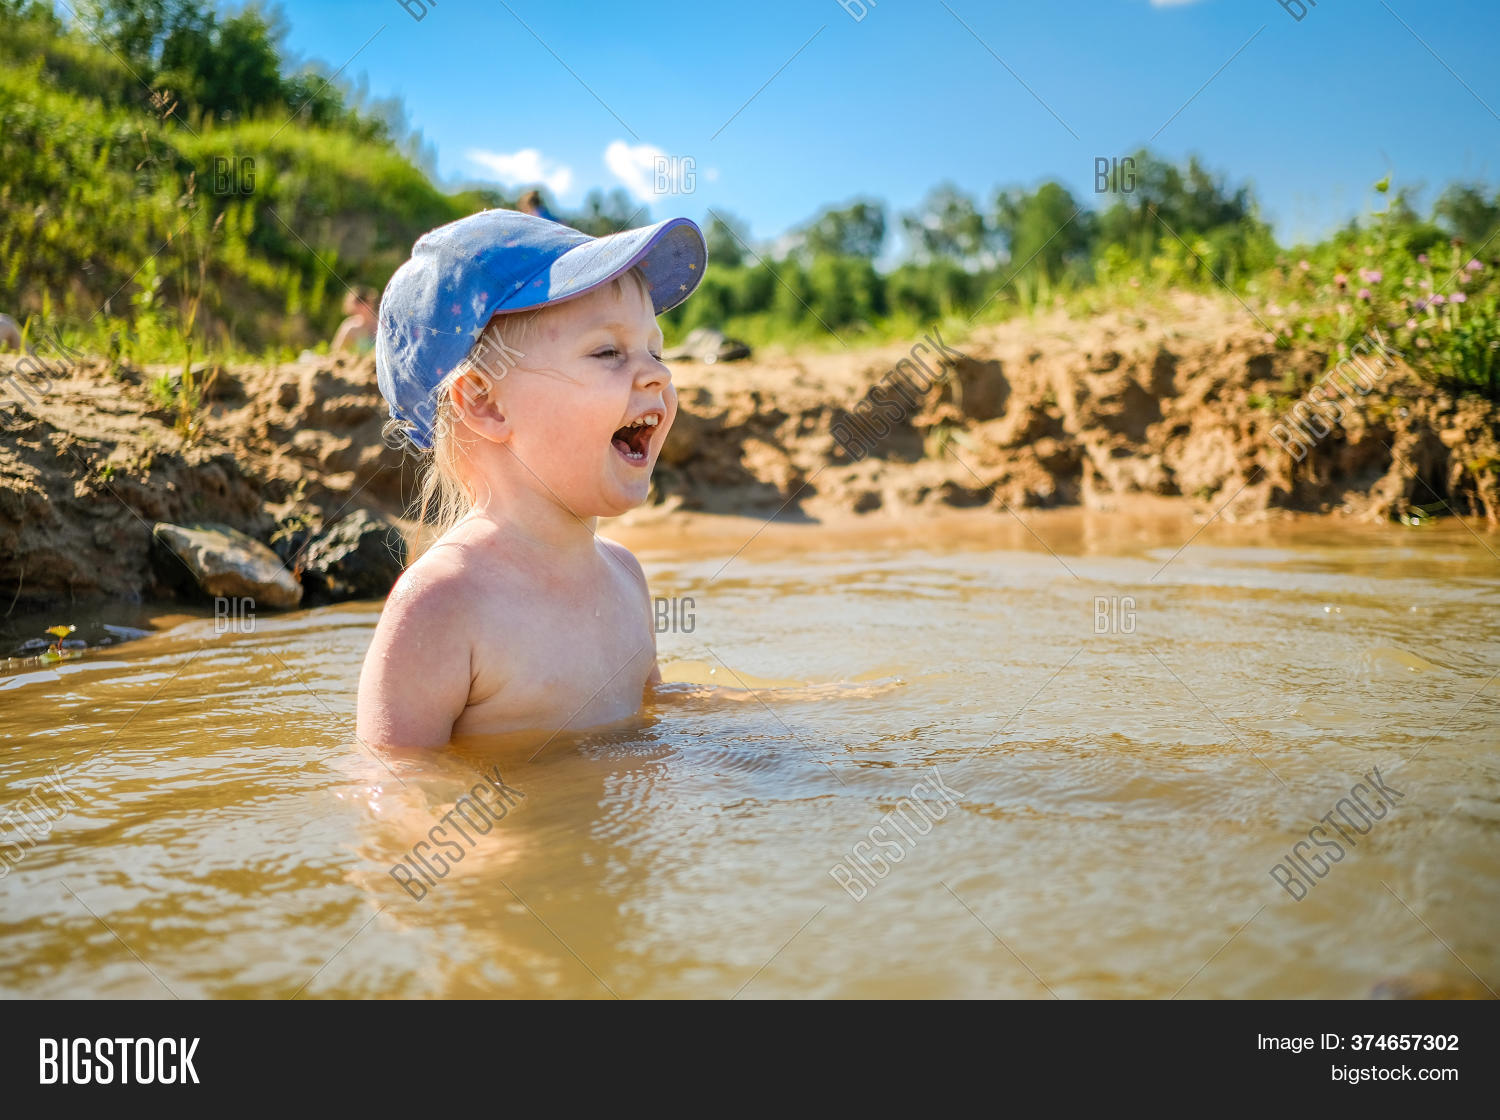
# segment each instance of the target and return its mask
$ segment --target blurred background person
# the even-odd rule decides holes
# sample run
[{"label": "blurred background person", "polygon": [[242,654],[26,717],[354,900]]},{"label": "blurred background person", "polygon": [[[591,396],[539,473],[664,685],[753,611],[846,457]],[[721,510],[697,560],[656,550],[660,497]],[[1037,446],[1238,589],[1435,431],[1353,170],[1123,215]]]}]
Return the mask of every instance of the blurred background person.
[{"label": "blurred background person", "polygon": [[346,294],[342,309],[347,316],[337,330],[330,348],[331,354],[350,353],[361,355],[372,353],[374,346],[377,321],[378,296],[373,289],[359,284]]},{"label": "blurred background person", "polygon": [[22,336],[18,325],[15,320],[6,314],[0,313],[0,352],[13,349],[19,352],[22,348]]},{"label": "blurred background person", "polygon": [[533,189],[522,195],[517,204],[517,209],[522,212],[556,222],[560,221],[546,207],[539,190]]}]

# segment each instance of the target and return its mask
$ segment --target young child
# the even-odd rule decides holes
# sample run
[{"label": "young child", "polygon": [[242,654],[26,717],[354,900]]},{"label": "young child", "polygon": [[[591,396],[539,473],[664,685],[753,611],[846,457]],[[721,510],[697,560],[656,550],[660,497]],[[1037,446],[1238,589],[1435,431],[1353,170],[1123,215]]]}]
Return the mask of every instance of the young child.
[{"label": "young child", "polygon": [[330,353],[348,352],[358,355],[367,354],[374,349],[377,323],[377,297],[373,289],[360,285],[348,291],[343,302],[342,309],[346,317],[341,323],[330,346]]},{"label": "young child", "polygon": [[13,318],[0,312],[0,352],[10,349],[22,350],[22,338],[19,326]]},{"label": "young child", "polygon": [[638,712],[646,686],[659,680],[648,589],[640,565],[625,548],[595,536],[596,518],[621,514],[645,501],[654,465],[677,409],[656,316],[686,299],[702,278],[708,255],[700,229],[684,218],[597,239],[536,216],[494,209],[440,227],[420,239],[381,297],[376,350],[378,382],[394,421],[428,454],[421,503],[423,521],[435,511],[440,538],[406,570],[389,597],[365,660],[359,684],[357,734],[368,745],[438,748],[458,736],[534,729],[555,732],[614,721]]}]

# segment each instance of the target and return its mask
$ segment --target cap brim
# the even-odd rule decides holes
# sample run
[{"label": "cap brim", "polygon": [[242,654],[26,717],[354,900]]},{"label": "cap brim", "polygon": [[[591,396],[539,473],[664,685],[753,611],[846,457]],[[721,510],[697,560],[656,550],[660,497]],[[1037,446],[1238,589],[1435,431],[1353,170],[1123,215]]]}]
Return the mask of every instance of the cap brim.
[{"label": "cap brim", "polygon": [[656,224],[594,239],[569,249],[494,307],[497,312],[539,308],[573,299],[639,266],[645,275],[656,315],[662,314],[686,300],[702,280],[707,262],[706,242],[698,225],[688,218],[672,218]]}]

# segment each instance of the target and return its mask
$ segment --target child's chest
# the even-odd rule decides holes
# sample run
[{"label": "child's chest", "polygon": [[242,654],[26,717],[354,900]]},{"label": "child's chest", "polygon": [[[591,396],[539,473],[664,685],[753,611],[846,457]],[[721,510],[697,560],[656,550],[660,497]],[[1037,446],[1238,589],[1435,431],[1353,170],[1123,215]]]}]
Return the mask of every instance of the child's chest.
[{"label": "child's chest", "polygon": [[646,679],[656,660],[645,588],[627,572],[620,572],[584,589],[520,588],[486,606],[476,651],[470,706],[463,723],[502,723],[512,727],[581,728],[629,716],[639,708]]}]

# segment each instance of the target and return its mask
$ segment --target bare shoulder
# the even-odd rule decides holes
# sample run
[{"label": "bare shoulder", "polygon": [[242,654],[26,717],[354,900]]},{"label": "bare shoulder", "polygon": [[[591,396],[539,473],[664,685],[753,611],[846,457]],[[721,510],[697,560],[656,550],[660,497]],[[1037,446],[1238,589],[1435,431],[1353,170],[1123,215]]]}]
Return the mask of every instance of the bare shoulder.
[{"label": "bare shoulder", "polygon": [[473,671],[473,602],[478,590],[476,575],[461,562],[461,551],[437,545],[400,576],[387,601],[361,671],[357,715],[358,735],[368,743],[393,746],[441,746],[448,742],[453,726],[469,702]]},{"label": "bare shoulder", "polygon": [[649,586],[643,568],[635,556],[623,545],[602,537],[595,537],[609,560],[630,576],[639,593],[645,611],[647,631],[650,635],[653,661],[646,683],[651,686],[661,682],[660,666],[656,663],[655,624]]},{"label": "bare shoulder", "polygon": [[631,574],[645,591],[647,584],[646,577],[642,566],[633,554],[624,545],[603,537],[595,537],[606,556],[619,564],[623,570]]},{"label": "bare shoulder", "polygon": [[460,550],[440,543],[431,548],[402,573],[389,594],[382,620],[390,619],[393,624],[424,626],[441,622],[459,622],[464,616],[463,606],[465,595],[472,591],[472,570],[464,564]]}]

